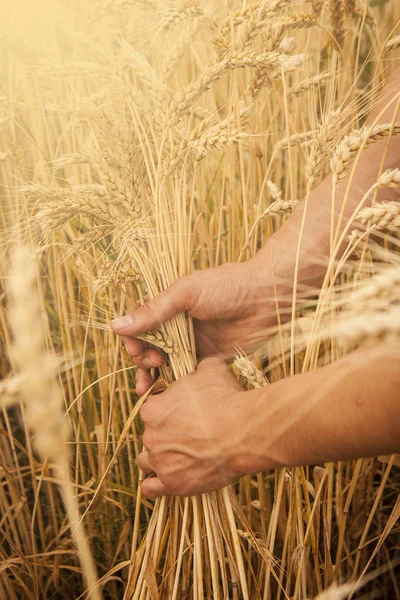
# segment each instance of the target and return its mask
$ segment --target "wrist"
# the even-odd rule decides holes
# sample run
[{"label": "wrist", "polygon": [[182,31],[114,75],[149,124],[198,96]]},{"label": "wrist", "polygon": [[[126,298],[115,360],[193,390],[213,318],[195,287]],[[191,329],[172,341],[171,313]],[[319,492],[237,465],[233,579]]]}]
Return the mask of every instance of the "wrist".
[{"label": "wrist", "polygon": [[[255,281],[260,293],[260,298],[261,304],[269,313],[274,315],[273,323],[277,324],[277,310],[281,317],[281,321],[284,322],[289,318],[291,313],[293,289],[294,267],[294,262],[291,258],[287,256],[287,250],[274,240],[274,235],[259,251],[256,255],[247,261],[250,276]],[[283,317],[287,314],[287,318]]]},{"label": "wrist", "polygon": [[276,448],[269,447],[269,440],[273,432],[273,420],[266,417],[266,409],[271,399],[268,393],[270,388],[238,392],[233,400],[232,409],[235,415],[237,436],[233,436],[234,444],[230,453],[230,468],[237,478],[247,474],[255,474],[259,472],[284,466],[284,461],[280,460]]}]

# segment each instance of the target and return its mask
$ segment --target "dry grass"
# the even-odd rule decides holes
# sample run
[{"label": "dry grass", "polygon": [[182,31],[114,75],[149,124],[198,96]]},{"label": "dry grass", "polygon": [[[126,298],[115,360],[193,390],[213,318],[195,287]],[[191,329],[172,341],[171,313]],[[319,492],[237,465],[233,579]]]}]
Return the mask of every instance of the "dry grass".
[{"label": "dry grass", "polygon": [[[400,598],[395,572],[398,565],[399,468],[396,457],[287,469],[245,477],[234,486],[196,498],[163,498],[154,503],[143,497],[135,459],[141,450],[140,400],[135,393],[134,371],[109,328],[109,321],[130,306],[143,303],[191,271],[250,258],[283,223],[299,201],[331,170],[333,174],[332,204],[343,174],[354,176],[359,155],[372,143],[399,134],[398,125],[384,120],[365,127],[364,120],[384,81],[397,64],[400,6],[389,0],[374,9],[365,1],[172,2],[121,0],[53,3],[43,0],[39,19],[26,5],[16,18],[16,7],[8,7],[0,33],[2,51],[0,109],[1,256],[0,353],[1,378],[0,598],[7,600],[46,598],[181,599],[251,599],[367,597]],[[375,192],[400,186],[400,169],[383,171],[348,223],[331,231],[331,255],[324,263],[325,282],[318,299],[297,312],[298,297],[311,294],[295,281],[291,322],[265,332],[265,343],[254,359],[240,355],[235,364],[237,373],[255,387],[337,360],[361,344],[384,338],[392,342],[400,333],[398,298],[399,212],[394,202],[376,201]],[[169,357],[152,392],[195,370],[196,354],[192,321],[181,314],[143,338]],[[37,266],[21,254],[10,264],[14,246],[28,246]],[[349,245],[339,261],[338,248],[345,242]]]}]

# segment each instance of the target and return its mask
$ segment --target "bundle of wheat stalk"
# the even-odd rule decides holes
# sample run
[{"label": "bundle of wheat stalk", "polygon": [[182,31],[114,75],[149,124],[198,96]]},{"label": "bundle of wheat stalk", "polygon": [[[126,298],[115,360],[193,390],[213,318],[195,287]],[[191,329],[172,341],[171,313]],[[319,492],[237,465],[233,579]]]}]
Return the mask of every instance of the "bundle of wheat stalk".
[{"label": "bundle of wheat stalk", "polygon": [[[141,305],[193,271],[250,258],[289,216],[303,196],[307,205],[313,186],[331,172],[332,212],[341,181],[354,174],[360,154],[378,140],[390,140],[400,132],[396,117],[364,125],[365,116],[377,100],[385,78],[395,69],[400,6],[389,0],[374,11],[366,0],[226,2],[122,0],[43,2],[41,17],[11,13],[0,38],[5,58],[2,68],[0,172],[2,191],[2,278],[33,277],[30,270],[7,261],[16,240],[30,247],[37,264],[47,347],[59,357],[53,366],[64,394],[65,414],[61,420],[59,395],[46,413],[40,380],[48,385],[49,373],[28,356],[40,354],[33,344],[24,346],[17,328],[18,289],[5,286],[0,307],[1,399],[2,412],[0,513],[1,531],[0,598],[50,598],[199,599],[355,597],[362,582],[372,597],[383,587],[399,597],[394,571],[399,552],[392,537],[399,512],[398,458],[394,457],[302,468],[297,467],[246,477],[233,486],[198,497],[163,497],[154,503],[143,496],[135,459],[141,451],[139,409],[148,396],[136,397],[134,370],[109,328],[109,321],[130,307]],[[303,291],[295,276],[293,295],[284,299],[289,322],[265,333],[265,343],[254,360],[239,351],[233,368],[244,385],[259,388],[284,377],[332,362],[366,341],[399,337],[398,278],[398,202],[375,197],[378,191],[400,186],[399,170],[384,171],[344,227],[341,219],[332,227],[330,258],[323,263],[324,283],[317,300],[297,312],[297,298]],[[163,352],[165,361],[150,392],[155,394],[197,368],[194,322],[181,313],[140,338]],[[53,445],[58,430],[60,447],[70,445],[68,454]],[[30,407],[26,381],[34,380]],[[64,424],[69,420],[71,433],[66,442]],[[61,485],[65,509],[56,492]],[[29,435],[36,436],[37,457]],[[350,581],[343,589],[330,587]],[[71,482],[65,462],[69,456]],[[39,318],[36,304],[31,319]]]}]

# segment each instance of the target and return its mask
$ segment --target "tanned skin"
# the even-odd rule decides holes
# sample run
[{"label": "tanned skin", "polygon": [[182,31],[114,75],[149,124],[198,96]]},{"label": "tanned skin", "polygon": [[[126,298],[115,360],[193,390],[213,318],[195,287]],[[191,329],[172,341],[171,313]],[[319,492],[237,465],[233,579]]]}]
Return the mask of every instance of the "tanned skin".
[{"label": "tanned skin", "polygon": [[[138,394],[144,394],[153,383],[148,369],[161,366],[162,355],[135,337],[154,328],[184,310],[194,319],[197,351],[200,362],[196,372],[176,382],[164,393],[149,398],[142,408],[141,416],[145,426],[143,441],[146,449],[138,458],[139,467],[149,475],[142,484],[144,494],[150,497],[165,495],[193,495],[217,489],[235,481],[242,475],[280,466],[301,465],[400,452],[400,347],[383,345],[370,350],[359,351],[326,367],[284,379],[261,390],[244,391],[230,372],[226,363],[234,356],[236,346],[252,353],[265,339],[265,332],[277,325],[276,297],[281,299],[281,320],[289,320],[299,233],[306,206],[303,200],[283,226],[252,259],[240,264],[232,264],[197,272],[180,279],[155,299],[112,323],[113,330],[122,338],[128,353],[138,368],[136,380]],[[322,285],[331,243],[331,178],[326,178],[314,189],[309,198],[299,257],[298,288],[316,290]],[[345,225],[365,193],[375,182],[381,170],[400,167],[400,137],[393,137],[387,151],[387,139],[377,142],[362,152],[354,181],[343,212]],[[397,108],[396,94],[400,93],[400,68],[388,82],[367,123],[391,121]],[[336,219],[340,213],[349,180],[345,179],[338,185]],[[385,189],[381,200],[400,200],[398,189]]]}]

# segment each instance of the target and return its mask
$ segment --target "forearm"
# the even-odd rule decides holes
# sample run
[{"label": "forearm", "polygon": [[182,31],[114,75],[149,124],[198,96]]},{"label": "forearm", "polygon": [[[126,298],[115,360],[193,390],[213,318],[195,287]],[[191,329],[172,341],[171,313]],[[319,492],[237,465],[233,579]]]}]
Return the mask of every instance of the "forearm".
[{"label": "forearm", "polygon": [[[312,290],[320,287],[326,272],[327,262],[331,249],[332,193],[332,179],[330,175],[320,183],[311,193],[307,202],[303,200],[287,221],[269,241],[253,260],[260,268],[269,273],[273,270],[279,295],[290,297],[293,285],[299,235],[304,218],[304,228],[300,248],[298,282]],[[392,138],[389,145],[387,137],[365,149],[360,156],[353,183],[347,195],[349,176],[339,182],[336,195],[334,217],[336,225],[343,207],[343,217],[341,228],[346,225],[365,194],[377,180],[380,170],[399,167],[400,147],[400,136]],[[400,68],[392,77],[376,106],[367,119],[367,124],[372,124],[377,117],[380,122],[391,122],[396,114],[397,100],[387,107],[388,102],[400,91]],[[399,189],[384,189],[379,192],[377,200],[393,200],[399,198]],[[338,248],[337,258],[339,258],[347,243]],[[365,206],[372,201],[372,194],[366,201]],[[400,122],[400,113],[395,120]]]},{"label": "forearm", "polygon": [[400,346],[394,347],[382,347],[355,353],[333,364],[311,372],[284,379],[262,390],[248,392],[257,419],[252,438],[252,448],[244,448],[238,460],[242,462],[242,471],[255,472],[278,466],[304,465],[400,452]]}]

